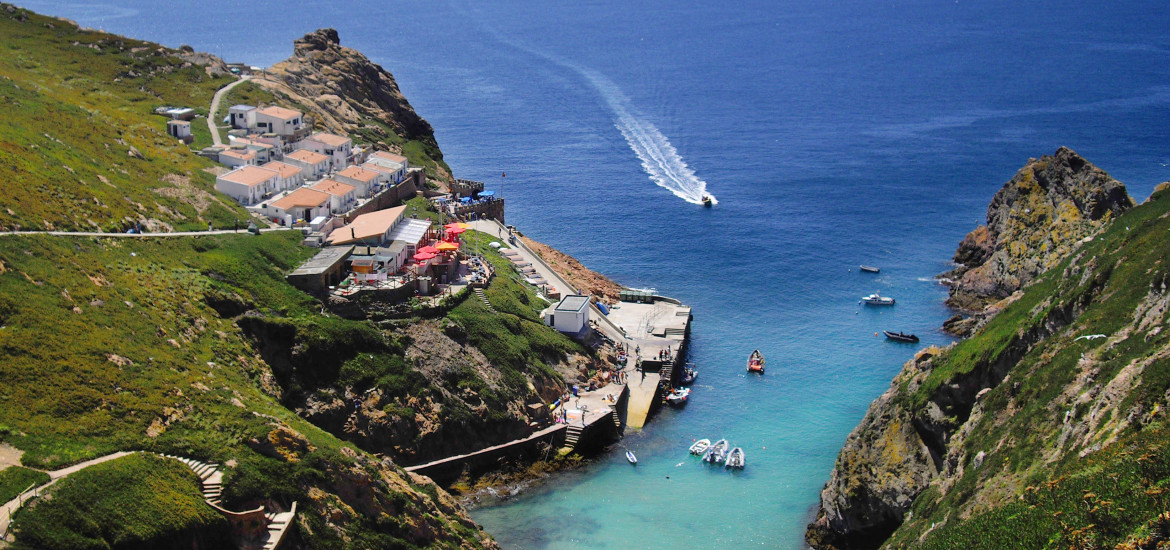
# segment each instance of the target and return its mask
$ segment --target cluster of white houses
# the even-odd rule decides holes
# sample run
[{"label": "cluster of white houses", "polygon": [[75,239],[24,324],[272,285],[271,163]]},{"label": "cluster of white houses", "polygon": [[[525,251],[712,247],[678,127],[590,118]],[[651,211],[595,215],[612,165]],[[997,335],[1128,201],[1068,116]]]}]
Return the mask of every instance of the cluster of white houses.
[{"label": "cluster of white houses", "polygon": [[230,145],[218,150],[218,161],[234,169],[217,177],[215,189],[232,197],[245,206],[283,225],[292,225],[350,211],[361,201],[404,181],[410,168],[406,157],[388,152],[370,152],[354,145],[350,138],[322,132],[313,133],[300,111],[274,106],[259,108],[247,105],[230,106],[227,119],[234,129],[229,132]]}]

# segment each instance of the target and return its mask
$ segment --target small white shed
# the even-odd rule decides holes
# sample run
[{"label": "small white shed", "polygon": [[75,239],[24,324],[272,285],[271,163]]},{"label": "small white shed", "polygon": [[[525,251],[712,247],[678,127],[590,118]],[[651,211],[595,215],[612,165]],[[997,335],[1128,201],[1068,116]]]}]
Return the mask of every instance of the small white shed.
[{"label": "small white shed", "polygon": [[548,325],[563,333],[574,335],[580,335],[587,328],[589,321],[589,309],[590,297],[581,295],[567,295],[555,306],[546,319]]}]

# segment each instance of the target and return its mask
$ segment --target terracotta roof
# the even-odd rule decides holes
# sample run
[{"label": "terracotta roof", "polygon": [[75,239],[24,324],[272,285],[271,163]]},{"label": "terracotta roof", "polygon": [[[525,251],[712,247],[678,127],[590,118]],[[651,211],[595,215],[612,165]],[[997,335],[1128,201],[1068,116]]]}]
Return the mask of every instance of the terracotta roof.
[{"label": "terracotta roof", "polygon": [[329,161],[329,157],[325,155],[308,150],[302,149],[285,155],[285,159],[292,159],[314,165]]},{"label": "terracotta roof", "polygon": [[236,169],[220,176],[219,179],[248,186],[249,187],[254,187],[274,178],[278,175],[276,171],[256,166],[248,165]]},{"label": "terracotta roof", "polygon": [[323,144],[335,147],[340,147],[352,142],[349,138],[327,133],[318,133],[312,135],[309,139],[323,143]]},{"label": "terracotta roof", "polygon": [[379,172],[359,166],[350,166],[338,173],[337,175],[353,179],[367,183],[376,179],[380,174]]},{"label": "terracotta roof", "polygon": [[275,171],[280,177],[285,179],[296,176],[303,170],[299,167],[278,161],[271,161],[261,166],[261,168]]},{"label": "terracotta roof", "polygon": [[405,205],[373,212],[357,216],[351,223],[333,231],[327,240],[331,244],[342,244],[384,235],[392,229],[402,218],[406,209]]},{"label": "terracotta roof", "polygon": [[405,156],[383,151],[378,151],[371,154],[369,158],[383,159],[405,165],[408,160]]},{"label": "terracotta roof", "polygon": [[221,152],[220,151],[220,156],[227,156],[235,158],[242,160],[250,160],[255,158],[255,154],[250,152],[230,150],[226,150]]},{"label": "terracotta roof", "polygon": [[330,179],[323,179],[318,182],[310,187],[310,188],[336,196],[343,196],[355,190],[354,186]]},{"label": "terracotta roof", "polygon": [[295,110],[274,106],[270,106],[258,110],[257,113],[281,119],[289,119],[301,117],[302,113]]},{"label": "terracotta roof", "polygon": [[316,207],[325,204],[329,199],[329,195],[320,191],[302,187],[292,192],[278,200],[270,203],[272,207],[287,211],[295,207]]}]

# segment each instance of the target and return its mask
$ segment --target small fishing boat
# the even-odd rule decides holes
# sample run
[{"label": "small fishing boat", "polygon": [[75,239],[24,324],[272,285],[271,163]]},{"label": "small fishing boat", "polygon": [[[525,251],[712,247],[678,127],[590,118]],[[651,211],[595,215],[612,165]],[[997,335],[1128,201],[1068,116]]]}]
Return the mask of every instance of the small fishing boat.
[{"label": "small fishing boat", "polygon": [[635,455],[632,451],[628,450],[627,449],[625,453],[627,459],[630,464],[636,465],[638,461]]},{"label": "small fishing boat", "polygon": [[896,332],[885,330],[883,332],[887,339],[903,342],[914,343],[919,343],[919,337],[915,336],[917,335],[904,333],[900,331]]},{"label": "small fishing boat", "polygon": [[746,464],[745,456],[743,449],[739,447],[734,447],[728,454],[725,461],[725,468],[737,468],[742,469]]},{"label": "small fishing boat", "polygon": [[711,446],[711,442],[708,438],[704,438],[697,441],[689,448],[689,452],[694,455],[703,455],[707,449]]},{"label": "small fishing boat", "polygon": [[860,270],[864,272],[875,273],[880,273],[880,268],[872,266],[866,265],[860,265]]},{"label": "small fishing boat", "polygon": [[895,304],[895,299],[890,297],[882,297],[876,292],[870,295],[862,297],[861,300],[865,305],[886,306],[891,306]]},{"label": "small fishing boat", "polygon": [[679,389],[672,388],[665,398],[667,403],[673,406],[681,406],[685,404],[690,393],[691,393],[691,389],[687,388]]},{"label": "small fishing boat", "polygon": [[730,444],[726,439],[721,439],[709,447],[703,455],[703,461],[711,463],[721,463],[725,460]]},{"label": "small fishing boat", "polygon": [[708,195],[703,195],[702,199],[701,200],[703,206],[707,208],[711,208],[713,206],[713,202],[710,196]]},{"label": "small fishing boat", "polygon": [[683,375],[680,381],[680,385],[689,385],[693,383],[697,377],[698,373],[693,367],[693,365],[689,365],[684,368]]},{"label": "small fishing boat", "polygon": [[763,374],[765,371],[765,359],[761,352],[758,349],[753,351],[749,358],[747,365],[747,371]]}]

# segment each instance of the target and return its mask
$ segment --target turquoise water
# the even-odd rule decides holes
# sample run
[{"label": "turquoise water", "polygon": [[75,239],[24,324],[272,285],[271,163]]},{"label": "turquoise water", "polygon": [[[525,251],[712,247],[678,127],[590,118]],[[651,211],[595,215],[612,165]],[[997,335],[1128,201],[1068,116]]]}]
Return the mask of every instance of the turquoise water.
[{"label": "turquoise water", "polygon": [[[628,286],[651,287],[694,306],[692,358],[702,371],[690,404],[681,411],[667,410],[622,442],[641,459],[635,469],[616,451],[578,472],[562,474],[502,505],[475,510],[472,515],[508,548],[658,548],[706,543],[775,548],[797,548],[842,441],[916,348],[950,341],[937,330],[946,316],[945,289],[934,283],[963,235],[983,219],[991,195],[1027,160],[1066,144],[1125,183],[1139,200],[1170,175],[1170,81],[1170,14],[1162,3],[952,2],[746,2],[730,6],[699,2],[398,3],[241,3],[211,0],[200,8],[133,1],[112,5],[27,2],[28,7],[90,25],[265,66],[290,55],[292,40],[317,27],[337,27],[344,45],[359,49],[394,73],[406,96],[431,123],[456,176],[484,180],[508,199],[508,221]],[[693,439],[726,437],[747,450],[748,469],[735,474],[702,466],[685,451]],[[873,334],[883,329],[906,330],[924,337],[920,346],[889,343]],[[758,346],[769,358],[764,377],[745,377],[746,354]],[[892,309],[861,308],[857,298],[876,290],[899,299]],[[704,189],[719,199],[715,209],[701,209],[690,202]],[[878,276],[857,272],[860,263],[882,266]],[[265,21],[236,31],[245,20]]]}]

